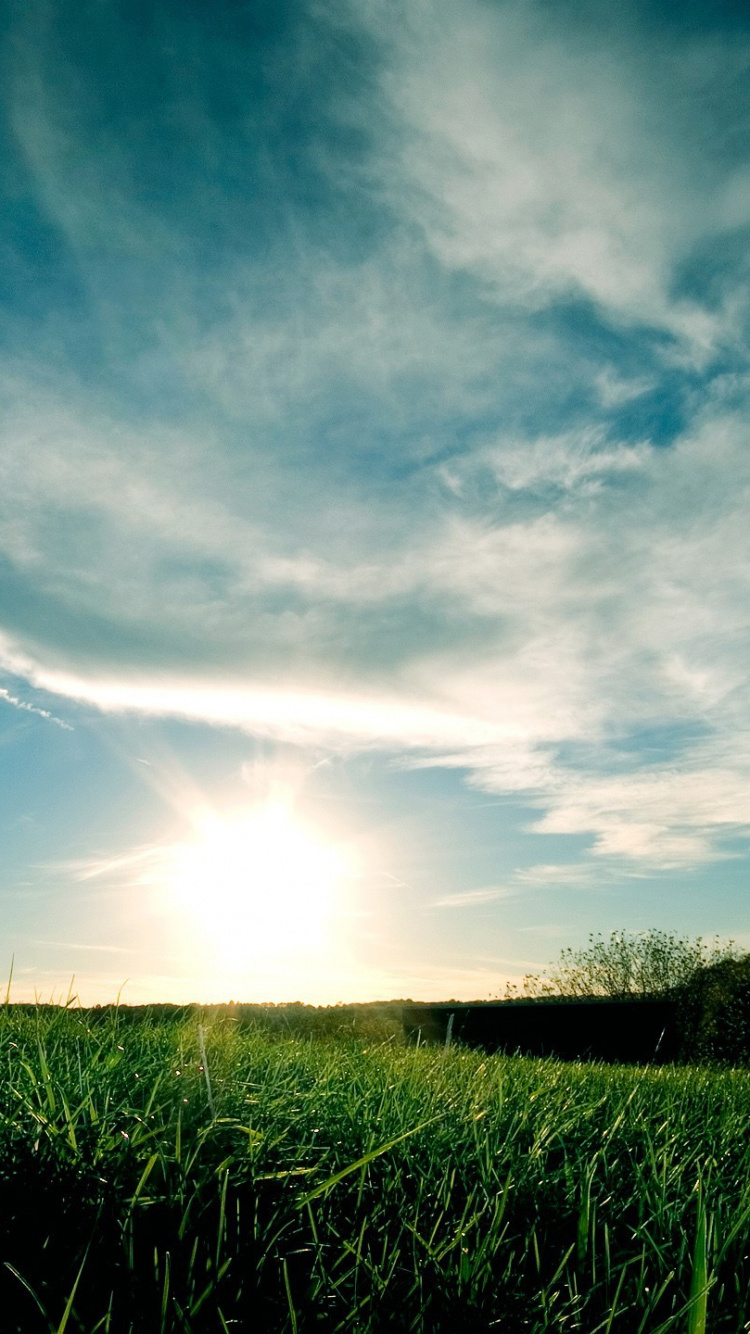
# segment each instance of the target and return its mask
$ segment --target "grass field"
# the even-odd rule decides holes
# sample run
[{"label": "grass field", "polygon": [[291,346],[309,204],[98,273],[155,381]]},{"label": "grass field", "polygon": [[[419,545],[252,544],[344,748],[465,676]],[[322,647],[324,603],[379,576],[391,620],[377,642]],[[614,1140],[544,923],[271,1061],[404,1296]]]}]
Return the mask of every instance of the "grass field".
[{"label": "grass field", "polygon": [[175,1016],[6,1007],[0,1014],[0,1228],[2,1235],[0,1310],[5,1334],[272,1331],[595,1331],[698,1334],[750,1330],[750,1074],[733,1070],[611,1068],[404,1046],[386,1026],[325,1036],[277,1035],[218,1016]]}]

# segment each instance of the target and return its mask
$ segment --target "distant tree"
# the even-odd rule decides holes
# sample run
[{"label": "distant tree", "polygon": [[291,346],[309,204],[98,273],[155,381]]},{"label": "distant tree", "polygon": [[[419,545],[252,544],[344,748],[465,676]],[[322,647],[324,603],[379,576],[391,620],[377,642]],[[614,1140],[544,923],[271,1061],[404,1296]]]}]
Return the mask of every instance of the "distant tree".
[{"label": "distant tree", "polygon": [[702,938],[691,938],[656,930],[637,933],[616,930],[608,938],[590,934],[587,947],[578,950],[564,949],[558,961],[539,974],[525,975],[520,990],[510,989],[508,993],[530,997],[660,997],[683,994],[710,970],[736,962],[739,956],[733,942],[723,943],[717,938],[708,945]]}]

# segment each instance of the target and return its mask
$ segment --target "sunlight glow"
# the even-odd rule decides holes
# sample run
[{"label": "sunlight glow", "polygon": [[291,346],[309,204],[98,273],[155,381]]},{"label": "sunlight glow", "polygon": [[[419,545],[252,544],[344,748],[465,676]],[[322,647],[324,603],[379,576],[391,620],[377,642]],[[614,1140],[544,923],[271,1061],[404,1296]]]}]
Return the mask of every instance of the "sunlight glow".
[{"label": "sunlight glow", "polygon": [[315,952],[326,953],[333,943],[333,920],[339,903],[341,886],[350,866],[344,851],[326,842],[293,815],[283,802],[271,802],[241,817],[203,816],[194,841],[178,845],[173,851],[170,879],[174,906],[211,948],[213,966],[236,970],[268,958],[300,958]]}]

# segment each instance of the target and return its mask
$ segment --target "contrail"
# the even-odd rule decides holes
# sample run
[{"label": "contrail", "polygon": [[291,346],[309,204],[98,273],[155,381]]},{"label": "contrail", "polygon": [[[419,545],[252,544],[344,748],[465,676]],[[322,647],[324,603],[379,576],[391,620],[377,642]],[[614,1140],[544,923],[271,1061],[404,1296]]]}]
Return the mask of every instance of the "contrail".
[{"label": "contrail", "polygon": [[65,730],[74,730],[70,724],[59,718],[47,710],[24,701],[13,695],[5,688],[0,687],[0,698],[15,708],[32,713],[56,724]]}]

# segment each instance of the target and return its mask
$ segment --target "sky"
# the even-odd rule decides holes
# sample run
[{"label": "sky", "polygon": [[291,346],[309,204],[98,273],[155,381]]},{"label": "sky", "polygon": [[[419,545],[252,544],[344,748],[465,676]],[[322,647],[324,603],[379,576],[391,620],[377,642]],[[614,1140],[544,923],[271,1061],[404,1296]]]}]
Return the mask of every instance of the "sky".
[{"label": "sky", "polygon": [[596,933],[656,929],[749,942],[750,361],[750,13],[745,5],[699,0],[411,0],[399,10],[375,0],[6,0],[0,14],[0,960],[15,998],[80,996],[84,1002],[486,998]]}]

